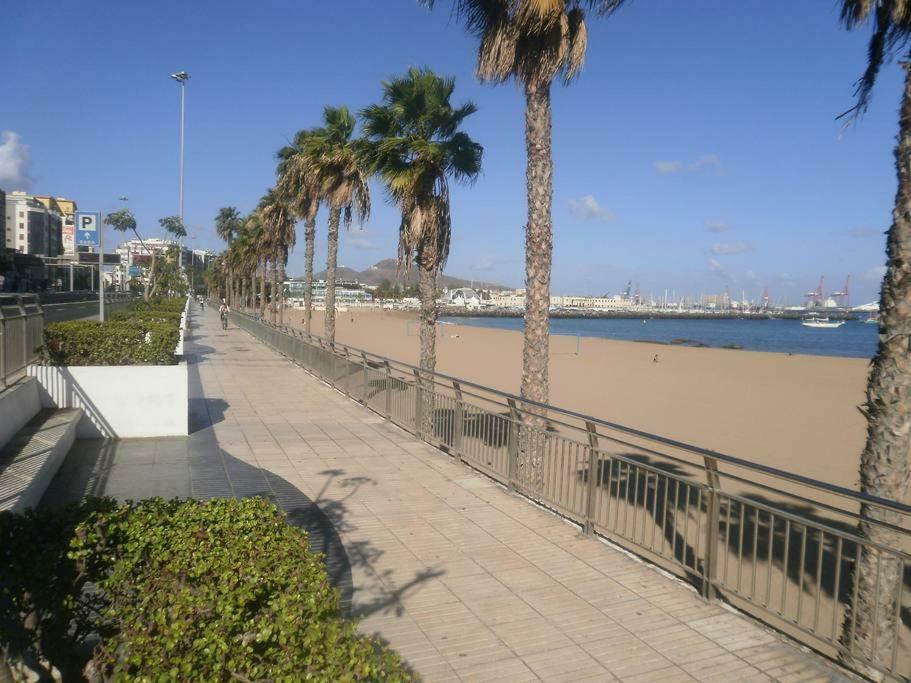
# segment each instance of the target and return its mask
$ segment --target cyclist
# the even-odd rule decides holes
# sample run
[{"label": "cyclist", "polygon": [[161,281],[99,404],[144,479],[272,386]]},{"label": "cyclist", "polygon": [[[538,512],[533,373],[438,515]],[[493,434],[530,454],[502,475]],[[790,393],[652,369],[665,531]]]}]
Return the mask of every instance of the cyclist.
[{"label": "cyclist", "polygon": [[227,330],[228,316],[229,312],[230,314],[230,309],[224,297],[219,308],[219,314],[222,322],[223,330]]}]

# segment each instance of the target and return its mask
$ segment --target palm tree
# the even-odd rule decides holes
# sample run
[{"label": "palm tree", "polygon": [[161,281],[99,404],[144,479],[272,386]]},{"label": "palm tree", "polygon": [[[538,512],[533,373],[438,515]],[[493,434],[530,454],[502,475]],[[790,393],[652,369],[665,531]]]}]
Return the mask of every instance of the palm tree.
[{"label": "palm tree", "polygon": [[357,118],[345,107],[326,107],[323,114],[324,126],[313,130],[304,141],[304,154],[312,163],[312,172],[319,187],[319,195],[329,206],[325,317],[325,335],[331,345],[335,339],[335,290],[339,227],[342,220],[348,227],[355,215],[360,223],[369,217],[370,205],[368,175],[361,142],[353,138]]},{"label": "palm tree", "polygon": [[[269,233],[269,238],[272,248],[272,259],[275,266],[273,270],[273,300],[278,299],[278,322],[283,324],[285,271],[289,253],[296,243],[296,228],[293,211],[290,204],[282,194],[271,188],[260,201],[258,212],[265,232]],[[277,306],[273,304],[273,318]]]},{"label": "palm tree", "polygon": [[295,136],[293,145],[284,147],[278,151],[277,156],[279,160],[277,171],[279,192],[287,198],[297,218],[305,221],[305,267],[304,316],[305,331],[309,335],[311,331],[313,268],[316,220],[320,199],[320,184],[312,169],[312,160],[307,155],[305,141],[312,131],[308,130],[301,130]]},{"label": "palm tree", "polygon": [[105,217],[105,224],[109,225],[118,231],[123,232],[132,231],[139,241],[142,248],[150,255],[151,259],[150,271],[144,284],[143,298],[147,303],[151,297],[151,292],[156,274],[156,265],[155,254],[147,248],[137,230],[137,223],[134,214],[128,209],[124,208],[110,214]]},{"label": "palm tree", "polygon": [[[364,132],[369,142],[366,151],[371,171],[379,176],[385,184],[390,198],[401,210],[398,256],[400,269],[408,270],[413,260],[419,268],[421,305],[420,364],[421,370],[433,372],[436,361],[435,349],[437,312],[436,298],[437,278],[447,261],[451,235],[450,201],[448,180],[450,176],[461,182],[472,182],[480,172],[482,147],[458,129],[464,120],[477,110],[471,101],[455,109],[450,102],[455,83],[453,78],[441,78],[428,69],[411,68],[405,77],[383,82],[383,103],[362,110]],[[431,433],[433,407],[432,374],[422,375],[422,403],[420,433]]]},{"label": "palm tree", "polygon": [[[241,215],[237,208],[228,206],[221,208],[216,216],[215,223],[216,232],[227,244],[229,251],[235,237],[242,228],[243,222]],[[232,275],[229,267],[226,274],[226,289],[228,293],[229,303],[234,303],[230,301],[233,290],[232,283]]]},{"label": "palm tree", "polygon": [[[548,402],[549,317],[552,252],[552,222],[551,83],[560,76],[566,85],[578,75],[584,63],[587,41],[585,6],[605,17],[618,9],[626,0],[453,0],[454,15],[463,21],[468,31],[480,39],[476,72],[481,81],[502,83],[514,78],[523,86],[525,97],[525,130],[527,157],[526,302],[521,394],[523,398],[542,403]],[[542,462],[535,446],[532,453],[522,448],[520,467],[540,483]],[[543,428],[542,420],[533,420],[537,430]],[[430,8],[436,0],[422,0]]]},{"label": "palm tree", "polygon": [[[842,0],[841,19],[850,30],[872,21],[873,33],[869,46],[867,67],[856,87],[856,105],[845,114],[852,119],[863,114],[867,107],[881,66],[891,54],[902,54],[905,79],[900,111],[898,141],[895,153],[898,185],[892,223],[887,233],[887,265],[881,291],[879,346],[871,364],[864,411],[867,419],[867,439],[860,461],[860,484],[862,493],[898,501],[903,501],[911,474],[911,355],[908,350],[911,339],[911,214],[908,207],[911,200],[911,75],[909,41],[911,34],[911,1],[903,0]],[[885,666],[890,659],[895,630],[900,627],[896,602],[901,593],[901,561],[870,547],[865,547],[856,568],[857,612],[846,616],[843,637],[845,644],[852,643],[861,656]],[[899,548],[899,535],[884,524],[902,525],[901,516],[873,505],[862,505],[859,533],[871,541],[890,548]],[[844,657],[856,668],[866,668],[853,651]]]}]

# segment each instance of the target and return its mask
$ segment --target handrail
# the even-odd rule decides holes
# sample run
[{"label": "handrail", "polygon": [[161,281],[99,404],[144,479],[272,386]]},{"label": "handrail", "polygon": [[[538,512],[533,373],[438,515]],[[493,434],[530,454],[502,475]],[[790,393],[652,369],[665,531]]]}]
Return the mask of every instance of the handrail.
[{"label": "handrail", "polygon": [[[12,379],[16,379],[37,356],[36,349],[41,345],[44,326],[44,314],[38,295],[30,293],[0,293],[0,388],[6,388]],[[12,308],[16,309],[15,314],[8,311]]]},{"label": "handrail", "polygon": [[[585,535],[600,535],[695,584],[706,599],[720,597],[825,651],[896,677],[911,678],[911,660],[897,653],[908,651],[911,631],[901,619],[910,589],[903,580],[911,569],[911,530],[908,525],[911,506],[571,411],[436,372],[423,373],[418,367],[235,311],[231,316],[239,326],[329,385],[405,430],[525,497],[580,525]],[[859,595],[883,635],[870,642],[856,618]],[[543,412],[525,413],[543,421],[522,419],[522,404]],[[895,615],[892,624],[882,626],[876,615]],[[858,511],[856,504],[879,508],[889,513]],[[874,534],[864,533],[858,522],[876,528]],[[831,504],[814,490],[838,497]],[[702,462],[688,460],[686,453],[702,456]],[[721,472],[719,463],[738,469]]]},{"label": "handrail", "polygon": [[[339,342],[331,343],[323,337],[253,317],[246,313],[234,312],[251,320],[282,331],[301,334],[333,348],[338,347],[360,354],[371,356],[384,362],[393,363],[411,372],[415,371],[451,382],[456,382],[463,387],[469,386],[514,402],[522,413],[521,406],[526,405],[571,417],[583,422],[588,422],[685,451],[723,463],[754,471],[832,494],[854,499],[859,502],[892,510],[902,514],[911,515],[911,505],[850,489],[846,487],[745,459],[630,427],[572,410],[525,398],[494,388],[436,371],[426,371],[417,366]],[[581,432],[586,431],[575,425],[565,425]]]}]

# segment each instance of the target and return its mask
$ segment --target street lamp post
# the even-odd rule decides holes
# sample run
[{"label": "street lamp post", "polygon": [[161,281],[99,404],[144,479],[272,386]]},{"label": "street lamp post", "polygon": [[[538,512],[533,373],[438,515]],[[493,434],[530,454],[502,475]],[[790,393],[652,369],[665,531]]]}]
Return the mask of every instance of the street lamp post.
[{"label": "street lamp post", "polygon": [[[190,77],[189,73],[185,71],[180,71],[171,75],[171,78],[178,82],[180,86],[180,143],[179,196],[179,217],[182,223],[184,219],[184,134],[185,112],[185,86]],[[178,253],[178,264],[180,272],[183,273],[183,237],[178,240],[179,244]]]}]

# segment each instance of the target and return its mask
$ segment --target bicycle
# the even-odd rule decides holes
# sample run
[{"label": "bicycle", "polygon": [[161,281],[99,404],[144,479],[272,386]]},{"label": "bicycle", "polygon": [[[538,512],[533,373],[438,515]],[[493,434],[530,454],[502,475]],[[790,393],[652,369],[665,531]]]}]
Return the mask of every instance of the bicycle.
[{"label": "bicycle", "polygon": [[223,330],[227,330],[228,321],[228,317],[227,313],[222,313],[221,315],[221,319]]}]

